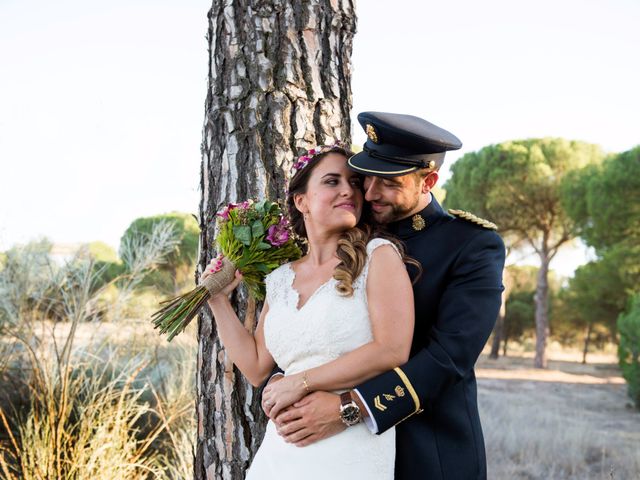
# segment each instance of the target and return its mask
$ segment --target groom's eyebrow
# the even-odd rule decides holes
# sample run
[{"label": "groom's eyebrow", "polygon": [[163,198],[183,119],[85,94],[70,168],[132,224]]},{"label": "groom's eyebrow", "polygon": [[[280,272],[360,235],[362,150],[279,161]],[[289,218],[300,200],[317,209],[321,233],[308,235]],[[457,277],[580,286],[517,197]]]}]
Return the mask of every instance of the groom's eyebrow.
[{"label": "groom's eyebrow", "polygon": [[394,185],[401,185],[402,183],[402,182],[394,177],[387,177],[383,180]]}]

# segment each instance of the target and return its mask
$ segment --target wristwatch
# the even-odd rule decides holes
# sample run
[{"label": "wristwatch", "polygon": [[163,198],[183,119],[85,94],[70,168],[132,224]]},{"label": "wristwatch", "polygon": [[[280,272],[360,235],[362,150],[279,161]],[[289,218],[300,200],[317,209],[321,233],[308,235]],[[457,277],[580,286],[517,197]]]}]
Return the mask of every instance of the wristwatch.
[{"label": "wristwatch", "polygon": [[340,417],[342,421],[345,425],[350,426],[356,425],[360,421],[361,415],[360,410],[358,406],[354,400],[353,400],[349,391],[340,394],[341,405],[340,408]]}]

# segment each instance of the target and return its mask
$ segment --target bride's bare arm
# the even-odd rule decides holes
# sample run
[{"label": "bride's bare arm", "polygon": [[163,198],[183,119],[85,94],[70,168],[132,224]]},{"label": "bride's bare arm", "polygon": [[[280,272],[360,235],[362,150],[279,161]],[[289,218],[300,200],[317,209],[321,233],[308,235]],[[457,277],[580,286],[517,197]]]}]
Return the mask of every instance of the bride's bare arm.
[{"label": "bride's bare arm", "polygon": [[[382,245],[373,251],[366,286],[369,312],[373,336],[372,341],[328,363],[298,374],[286,376],[281,380],[265,388],[263,396],[274,404],[271,414],[272,418],[282,409],[292,404],[311,391],[349,389],[360,383],[405,363],[409,357],[414,325],[414,304],[412,287],[405,266],[394,248],[389,245]],[[351,319],[345,318],[345,323]]]},{"label": "bride's bare arm", "polygon": [[238,317],[229,300],[228,295],[237,285],[240,277],[237,277],[235,281],[227,287],[219,294],[213,297],[209,298],[208,302],[213,314],[221,342],[230,358],[252,385],[259,386],[265,381],[275,365],[274,361],[266,347],[264,337],[264,319],[268,311],[268,305],[265,301],[254,336],[247,331]]}]

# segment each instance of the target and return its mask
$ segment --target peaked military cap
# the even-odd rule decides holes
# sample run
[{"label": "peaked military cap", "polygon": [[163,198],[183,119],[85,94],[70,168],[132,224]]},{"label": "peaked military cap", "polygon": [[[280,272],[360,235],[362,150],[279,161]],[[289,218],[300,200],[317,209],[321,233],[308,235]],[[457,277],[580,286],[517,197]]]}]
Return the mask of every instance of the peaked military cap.
[{"label": "peaked military cap", "polygon": [[349,166],[354,170],[364,174],[389,177],[403,175],[425,168],[432,170],[436,170],[442,165],[446,151],[459,149],[462,145],[459,139],[449,132],[421,118],[409,115],[379,112],[361,112],[357,118],[368,137],[363,147],[363,151],[351,157],[348,162]]}]

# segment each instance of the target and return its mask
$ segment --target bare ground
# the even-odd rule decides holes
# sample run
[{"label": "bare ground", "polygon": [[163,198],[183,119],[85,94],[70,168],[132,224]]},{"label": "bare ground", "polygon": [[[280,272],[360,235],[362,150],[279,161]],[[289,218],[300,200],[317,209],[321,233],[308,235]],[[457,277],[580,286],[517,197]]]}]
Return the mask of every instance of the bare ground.
[{"label": "bare ground", "polygon": [[551,361],[547,370],[534,369],[531,355],[525,354],[492,360],[483,354],[477,365],[479,400],[487,451],[489,479],[640,479],[640,413],[632,407],[614,355],[590,355],[591,364],[581,365],[578,355],[559,351],[550,354]]}]

